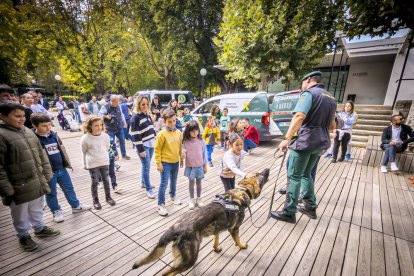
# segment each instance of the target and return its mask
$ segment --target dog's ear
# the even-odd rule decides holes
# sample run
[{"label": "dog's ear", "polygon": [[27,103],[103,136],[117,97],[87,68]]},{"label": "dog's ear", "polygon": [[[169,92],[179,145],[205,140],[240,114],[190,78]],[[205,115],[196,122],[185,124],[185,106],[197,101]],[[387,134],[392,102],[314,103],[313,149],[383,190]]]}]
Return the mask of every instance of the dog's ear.
[{"label": "dog's ear", "polygon": [[261,191],[261,184],[260,186],[261,181],[260,176],[256,176],[255,181],[253,185],[255,195],[253,196],[256,198],[260,195]]}]

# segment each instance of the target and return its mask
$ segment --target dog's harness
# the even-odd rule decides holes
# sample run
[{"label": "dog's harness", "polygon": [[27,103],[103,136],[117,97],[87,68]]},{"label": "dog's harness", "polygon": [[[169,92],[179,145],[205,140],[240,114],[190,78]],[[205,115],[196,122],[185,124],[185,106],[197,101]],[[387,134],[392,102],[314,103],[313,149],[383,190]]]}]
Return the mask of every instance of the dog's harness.
[{"label": "dog's harness", "polygon": [[233,217],[236,213],[241,213],[242,209],[239,204],[236,203],[232,201],[228,198],[222,195],[216,195],[215,199],[211,202],[214,203],[219,204],[225,208],[227,216],[227,228],[229,227]]}]

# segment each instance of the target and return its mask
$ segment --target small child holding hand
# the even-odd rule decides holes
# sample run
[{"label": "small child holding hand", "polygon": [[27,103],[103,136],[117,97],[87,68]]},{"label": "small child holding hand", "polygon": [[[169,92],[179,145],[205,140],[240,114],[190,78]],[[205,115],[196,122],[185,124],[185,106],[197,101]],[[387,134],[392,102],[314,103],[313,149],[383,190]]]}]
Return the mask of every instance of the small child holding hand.
[{"label": "small child holding hand", "polygon": [[104,128],[103,120],[97,116],[91,116],[86,120],[84,128],[85,133],[81,139],[81,145],[85,169],[89,170],[92,182],[91,190],[93,199],[93,204],[95,209],[98,210],[102,208],[98,197],[98,191],[99,175],[102,178],[106,197],[106,202],[113,207],[116,203],[111,197],[110,193],[109,176],[109,165],[110,161],[108,152],[110,148],[110,139],[109,135],[103,132]]}]

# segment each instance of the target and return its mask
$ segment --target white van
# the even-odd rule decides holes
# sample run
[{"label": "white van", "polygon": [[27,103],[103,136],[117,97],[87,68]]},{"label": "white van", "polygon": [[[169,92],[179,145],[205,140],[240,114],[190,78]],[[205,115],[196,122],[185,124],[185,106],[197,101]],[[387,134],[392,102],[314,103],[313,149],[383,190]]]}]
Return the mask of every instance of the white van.
[{"label": "white van", "polygon": [[177,101],[181,101],[183,103],[183,107],[192,110],[194,109],[194,99],[193,95],[191,91],[180,91],[170,90],[172,91],[166,90],[141,90],[143,91],[138,91],[135,95],[135,96],[140,95],[144,95],[149,98],[151,102],[155,96],[158,96],[159,100],[160,103],[166,108],[168,107],[168,103],[173,99]]},{"label": "white van", "polygon": [[274,94],[269,94],[265,92],[258,92],[256,93],[240,93],[226,94],[213,97],[200,104],[196,109],[191,112],[193,118],[197,118],[204,127],[211,112],[211,108],[215,105],[218,105],[221,111],[226,107],[229,111],[229,115],[231,119],[236,118],[248,118],[251,124],[256,127],[259,133],[259,141],[268,141],[279,136],[283,135],[273,120],[270,108],[273,101]]}]

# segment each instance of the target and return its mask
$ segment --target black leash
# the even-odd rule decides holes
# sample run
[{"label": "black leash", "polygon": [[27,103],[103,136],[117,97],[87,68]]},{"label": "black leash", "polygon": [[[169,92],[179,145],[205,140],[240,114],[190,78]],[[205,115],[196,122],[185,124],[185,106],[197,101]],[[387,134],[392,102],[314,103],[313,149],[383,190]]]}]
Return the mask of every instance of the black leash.
[{"label": "black leash", "polygon": [[284,154],[277,157],[276,158],[276,154],[281,150],[277,149],[274,154],[275,161],[273,163],[270,167],[271,169],[272,167],[280,157],[283,157],[277,176],[275,179],[275,183],[272,195],[271,202],[267,219],[266,220],[262,225],[258,226],[255,225],[252,219],[252,213],[250,207],[251,206],[247,206],[248,210],[249,210],[251,222],[254,228],[260,228],[262,227],[267,223],[271,216],[272,207],[273,205],[274,199],[277,183],[277,181],[280,175],[282,169],[284,165],[287,152],[288,151],[284,151],[283,153]]}]

